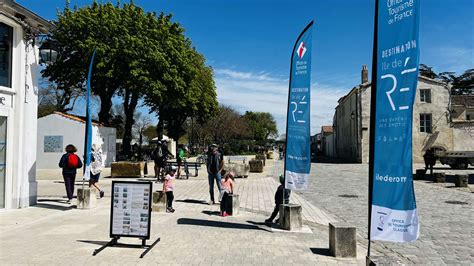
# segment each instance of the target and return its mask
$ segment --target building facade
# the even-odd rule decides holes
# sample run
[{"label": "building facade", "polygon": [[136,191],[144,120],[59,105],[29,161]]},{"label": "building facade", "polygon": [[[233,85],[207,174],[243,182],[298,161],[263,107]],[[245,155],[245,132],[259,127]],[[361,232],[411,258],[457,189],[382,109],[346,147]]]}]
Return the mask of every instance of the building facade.
[{"label": "building facade", "polygon": [[[78,148],[77,154],[82,158],[84,154],[85,124],[85,118],[69,114],[65,114],[60,112],[54,112],[54,113],[38,119],[37,150],[37,169],[58,169],[59,160],[64,152],[66,145],[72,144]],[[106,127],[99,123],[93,121],[92,132],[92,143],[100,145],[102,149],[103,166],[110,167],[110,164],[115,161],[116,155],[116,128]]]},{"label": "building facade", "polygon": [[39,60],[38,44],[36,40],[38,35],[47,33],[52,24],[12,1],[0,0],[0,208],[24,208],[36,203],[37,192],[36,173],[36,144],[37,122],[37,103],[38,81],[37,77]]},{"label": "building facade", "polygon": [[[423,155],[427,149],[434,148],[446,150],[469,150],[474,151],[474,123],[472,116],[473,105],[470,96],[465,95],[459,96],[450,96],[450,87],[439,81],[420,76],[418,82],[413,110],[413,162],[418,163],[423,162]],[[364,66],[362,72],[362,83],[355,87],[346,95],[339,100],[335,112],[334,123],[336,154],[339,158],[352,162],[368,163],[369,157],[370,111],[371,85],[368,81],[368,68]]]}]

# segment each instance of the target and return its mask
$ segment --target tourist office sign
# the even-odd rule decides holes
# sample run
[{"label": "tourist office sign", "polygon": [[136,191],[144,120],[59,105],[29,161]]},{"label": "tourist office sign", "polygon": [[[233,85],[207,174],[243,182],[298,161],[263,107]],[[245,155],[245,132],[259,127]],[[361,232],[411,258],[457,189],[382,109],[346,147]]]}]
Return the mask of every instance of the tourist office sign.
[{"label": "tourist office sign", "polygon": [[294,46],[291,57],[290,75],[287,116],[286,141],[285,164],[285,188],[295,190],[307,189],[311,163],[310,157],[310,105],[311,101],[310,94],[311,69],[312,31],[313,20],[311,21],[299,36]]},{"label": "tourist office sign", "polygon": [[419,0],[381,0],[376,2],[376,26],[374,47],[375,67],[372,79],[377,81],[372,87],[372,94],[371,127],[373,136],[371,136],[372,152],[371,172],[370,176],[372,189],[371,202],[370,239],[397,242],[408,242],[416,240],[419,235],[419,225],[414,192],[412,173],[412,130],[413,108],[417,85],[419,58]]}]

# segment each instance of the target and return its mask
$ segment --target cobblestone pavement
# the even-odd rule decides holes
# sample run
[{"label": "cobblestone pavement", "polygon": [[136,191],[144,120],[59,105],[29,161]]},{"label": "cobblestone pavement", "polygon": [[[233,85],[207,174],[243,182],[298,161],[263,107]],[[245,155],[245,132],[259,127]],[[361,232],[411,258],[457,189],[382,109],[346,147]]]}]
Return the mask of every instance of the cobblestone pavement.
[{"label": "cobblestone pavement", "polygon": [[[309,265],[365,265],[365,248],[358,246],[358,259],[336,259],[328,255],[328,228],[308,220],[315,219],[333,219],[297,194],[294,198],[308,210],[307,220],[311,233],[289,233],[271,229],[261,224],[273,206],[273,194],[277,184],[272,172],[275,168],[268,165],[264,173],[250,175],[248,179],[236,179],[237,191],[242,197],[240,216],[224,218],[217,216],[219,205],[206,205],[208,199],[207,180],[203,173],[188,180],[177,180],[176,189],[175,214],[153,213],[151,239],[162,238],[156,247],[143,259],[139,259],[140,250],[124,248],[107,248],[96,256],[91,256],[92,251],[108,241],[110,206],[111,178],[101,178],[100,183],[106,191],[106,197],[98,201],[98,206],[92,210],[79,210],[64,204],[64,186],[57,171],[39,171],[46,177],[38,181],[39,199],[37,206],[18,210],[7,210],[0,212],[0,259],[2,265],[19,264],[39,264],[43,265],[72,264],[141,264],[232,265],[282,265],[286,264]],[[137,244],[138,240],[124,238],[123,242]],[[155,189],[162,185],[156,182]]]},{"label": "cobblestone pavement", "polygon": [[[454,188],[454,183],[436,184],[426,181],[415,181],[415,191],[421,224],[420,237],[415,243],[401,244],[377,241],[372,243],[373,249],[387,255],[396,257],[409,264],[413,263],[420,264],[474,264],[474,242],[473,238],[474,222],[474,198],[472,182],[474,177],[472,168],[465,170],[453,170],[441,168],[434,171],[441,171],[447,174],[471,174],[469,189],[462,189]],[[363,164],[340,164],[316,163],[312,166],[312,177],[309,190],[297,193],[340,221],[348,222],[356,226],[361,239],[367,239],[367,214],[368,166]],[[459,201],[467,203],[463,205],[448,204],[447,201]],[[282,169],[283,165],[280,160],[278,167]],[[414,169],[422,167],[417,165]],[[364,240],[366,246],[368,241]]]}]

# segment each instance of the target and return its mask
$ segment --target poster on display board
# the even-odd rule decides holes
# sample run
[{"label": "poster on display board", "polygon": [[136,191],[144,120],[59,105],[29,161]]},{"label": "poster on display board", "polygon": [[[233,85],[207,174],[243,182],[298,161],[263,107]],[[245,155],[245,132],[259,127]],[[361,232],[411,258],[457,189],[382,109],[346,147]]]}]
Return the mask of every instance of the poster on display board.
[{"label": "poster on display board", "polygon": [[152,182],[126,181],[112,181],[112,188],[111,212],[110,227],[110,237],[114,238],[121,237],[135,237],[143,239],[149,239],[150,237],[152,190]]}]

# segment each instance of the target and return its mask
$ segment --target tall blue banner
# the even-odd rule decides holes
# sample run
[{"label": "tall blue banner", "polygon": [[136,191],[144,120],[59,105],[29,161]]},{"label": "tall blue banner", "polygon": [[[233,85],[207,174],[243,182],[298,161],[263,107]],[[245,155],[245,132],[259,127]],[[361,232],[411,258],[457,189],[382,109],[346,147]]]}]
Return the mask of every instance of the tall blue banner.
[{"label": "tall blue banner", "polygon": [[86,105],[86,120],[85,135],[84,164],[84,168],[83,179],[87,181],[90,180],[91,162],[92,137],[92,121],[90,109],[91,87],[91,79],[93,64],[95,56],[96,50],[94,49],[91,60],[88,72],[87,81]]},{"label": "tall blue banner", "polygon": [[285,163],[285,186],[287,189],[300,190],[307,188],[311,164],[310,147],[311,143],[310,138],[310,108],[311,100],[310,96],[311,66],[312,34],[312,29],[313,21],[310,22],[302,32],[298,38],[293,49],[291,57],[289,93],[288,101]]},{"label": "tall blue banner", "polygon": [[372,201],[370,235],[371,240],[379,240],[397,242],[408,242],[415,241],[419,235],[419,224],[414,191],[412,173],[412,137],[413,107],[417,86],[419,59],[419,22],[420,0],[379,0],[377,5],[376,58],[375,74],[376,82],[373,87],[372,95],[376,95],[375,107],[372,111],[371,119],[375,119],[373,123],[373,144]]}]

